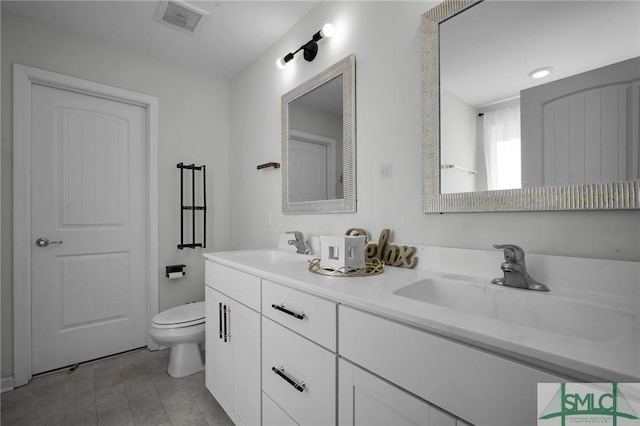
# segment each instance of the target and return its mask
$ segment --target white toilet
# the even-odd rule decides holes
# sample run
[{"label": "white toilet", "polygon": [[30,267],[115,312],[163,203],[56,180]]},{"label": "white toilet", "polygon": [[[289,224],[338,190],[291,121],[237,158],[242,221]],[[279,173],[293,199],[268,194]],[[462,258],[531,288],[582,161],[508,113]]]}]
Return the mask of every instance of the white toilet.
[{"label": "white toilet", "polygon": [[205,339],[205,302],[195,302],[168,309],[159,313],[153,317],[150,335],[153,341],[164,347],[170,347],[170,359],[167,371],[170,376],[176,378],[185,377],[203,370],[205,365],[201,347]]}]

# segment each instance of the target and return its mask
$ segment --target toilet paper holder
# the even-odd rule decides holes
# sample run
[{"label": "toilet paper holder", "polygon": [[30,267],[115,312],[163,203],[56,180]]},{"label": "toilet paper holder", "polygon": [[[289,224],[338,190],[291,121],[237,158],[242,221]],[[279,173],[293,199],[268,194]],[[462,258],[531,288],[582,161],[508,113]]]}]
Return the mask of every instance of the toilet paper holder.
[{"label": "toilet paper holder", "polygon": [[186,274],[184,270],[184,268],[187,266],[183,264],[177,264],[175,265],[167,265],[166,268],[166,277],[170,279],[170,274],[181,273],[183,277]]}]

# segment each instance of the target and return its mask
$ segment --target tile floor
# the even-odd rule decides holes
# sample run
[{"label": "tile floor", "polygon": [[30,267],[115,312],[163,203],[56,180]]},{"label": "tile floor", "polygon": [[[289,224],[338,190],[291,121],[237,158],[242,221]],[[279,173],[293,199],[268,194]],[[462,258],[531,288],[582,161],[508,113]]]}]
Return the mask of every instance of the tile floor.
[{"label": "tile floor", "polygon": [[19,425],[98,426],[155,425],[167,426],[188,425],[232,425],[233,423],[204,386],[204,372],[181,379],[172,379],[166,372],[169,350],[151,352],[143,349],[80,365],[78,369],[68,374],[66,370],[36,377],[28,385],[0,394],[1,413],[0,420],[2,426]]}]

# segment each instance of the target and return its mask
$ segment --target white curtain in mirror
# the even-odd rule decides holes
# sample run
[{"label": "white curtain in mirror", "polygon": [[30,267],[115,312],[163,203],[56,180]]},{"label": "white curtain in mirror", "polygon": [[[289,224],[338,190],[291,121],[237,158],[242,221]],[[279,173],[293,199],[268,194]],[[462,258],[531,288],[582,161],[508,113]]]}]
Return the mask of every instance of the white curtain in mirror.
[{"label": "white curtain in mirror", "polygon": [[521,171],[520,107],[517,105],[486,112],[483,116],[483,141],[487,174],[487,190],[494,190],[521,188]]}]

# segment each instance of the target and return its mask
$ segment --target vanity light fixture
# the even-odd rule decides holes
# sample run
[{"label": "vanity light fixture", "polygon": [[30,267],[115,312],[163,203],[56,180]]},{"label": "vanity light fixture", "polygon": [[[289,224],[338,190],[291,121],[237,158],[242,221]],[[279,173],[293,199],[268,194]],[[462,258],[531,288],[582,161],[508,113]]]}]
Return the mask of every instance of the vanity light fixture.
[{"label": "vanity light fixture", "polygon": [[304,59],[309,62],[313,61],[317,55],[318,47],[317,42],[323,38],[328,38],[332,36],[335,30],[332,24],[328,23],[322,27],[322,29],[313,35],[311,40],[303,45],[294,52],[290,52],[283,57],[278,59],[276,63],[279,69],[283,69],[287,63],[294,59],[294,55],[303,50]]},{"label": "vanity light fixture", "polygon": [[548,67],[544,67],[542,68],[536,69],[532,71],[527,75],[532,78],[537,79],[543,78],[549,75],[553,69],[554,68]]}]

